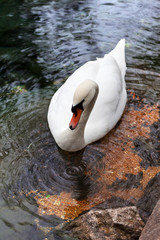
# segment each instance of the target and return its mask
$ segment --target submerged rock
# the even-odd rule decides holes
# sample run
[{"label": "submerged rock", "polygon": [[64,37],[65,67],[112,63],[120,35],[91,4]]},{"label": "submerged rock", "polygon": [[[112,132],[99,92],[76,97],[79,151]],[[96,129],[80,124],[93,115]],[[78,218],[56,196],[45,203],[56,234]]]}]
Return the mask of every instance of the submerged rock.
[{"label": "submerged rock", "polygon": [[66,225],[66,229],[71,231],[71,236],[72,236],[82,240],[117,240],[134,240],[138,239],[141,233],[144,224],[141,219],[139,215],[135,206],[129,206],[129,207],[101,210],[103,209],[93,209],[74,220],[70,223]]},{"label": "submerged rock", "polygon": [[145,226],[139,239],[140,240],[145,240],[149,239],[154,240],[160,240],[160,200],[159,200],[154,209]]}]

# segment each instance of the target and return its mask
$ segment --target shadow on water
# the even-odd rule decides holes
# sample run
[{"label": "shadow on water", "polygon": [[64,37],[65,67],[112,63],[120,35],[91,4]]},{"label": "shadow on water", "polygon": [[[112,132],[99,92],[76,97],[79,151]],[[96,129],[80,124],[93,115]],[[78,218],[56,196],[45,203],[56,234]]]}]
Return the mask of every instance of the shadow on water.
[{"label": "shadow on water", "polygon": [[[127,2],[116,0],[109,3],[104,0],[91,2],[82,0],[74,1],[18,1],[1,1],[0,32],[0,135],[0,203],[0,226],[1,238],[17,240],[23,235],[25,240],[29,240],[32,233],[32,240],[47,238],[68,239],[61,231],[57,232],[56,226],[67,219],[71,219],[102,202],[106,201],[103,205],[112,206],[111,201],[115,207],[120,203],[129,204],[135,204],[142,195],[145,188],[147,193],[138,204],[142,206],[144,201],[148,204],[146,195],[151,194],[149,189],[154,187],[150,178],[158,179],[159,170],[158,147],[159,132],[157,102],[160,96],[159,40],[159,4],[158,0],[146,3],[145,0]],[[129,104],[122,120],[109,136],[101,141],[86,147],[83,151],[76,153],[65,153],[57,147],[49,131],[47,123],[47,111],[50,100],[53,94],[73,71],[85,62],[102,56],[113,48],[119,39],[126,37],[126,52],[127,70],[126,81],[129,94]],[[142,99],[134,102],[135,94]],[[141,207],[145,217],[149,213]]]},{"label": "shadow on water", "polygon": [[[96,165],[101,164],[97,160],[104,155],[97,151],[90,153],[86,148],[85,155],[83,151],[76,153],[78,154],[64,152],[57,147],[53,141],[52,137],[49,133],[49,139],[47,135],[43,141],[43,146],[39,146],[38,151],[35,152],[35,149],[30,149],[28,153],[31,157],[32,164],[31,162],[24,171],[19,182],[22,185],[15,191],[18,192],[22,189],[33,192],[37,190],[42,191],[46,191],[47,193],[52,195],[55,194],[59,195],[63,191],[71,193],[72,197],[78,200],[82,200],[86,198],[86,196],[98,190],[93,188],[93,179],[98,177],[98,173],[96,173]],[[92,181],[87,175],[87,171],[92,171]],[[90,168],[94,165],[94,169]]]}]

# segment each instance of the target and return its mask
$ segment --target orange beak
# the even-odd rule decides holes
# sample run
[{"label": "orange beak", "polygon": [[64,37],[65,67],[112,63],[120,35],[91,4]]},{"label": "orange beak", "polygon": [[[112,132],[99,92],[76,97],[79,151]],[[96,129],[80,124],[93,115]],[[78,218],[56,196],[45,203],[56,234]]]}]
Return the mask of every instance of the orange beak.
[{"label": "orange beak", "polygon": [[71,130],[74,130],[77,126],[81,116],[83,110],[78,108],[77,108],[75,112],[74,112],[71,120],[69,126]]}]

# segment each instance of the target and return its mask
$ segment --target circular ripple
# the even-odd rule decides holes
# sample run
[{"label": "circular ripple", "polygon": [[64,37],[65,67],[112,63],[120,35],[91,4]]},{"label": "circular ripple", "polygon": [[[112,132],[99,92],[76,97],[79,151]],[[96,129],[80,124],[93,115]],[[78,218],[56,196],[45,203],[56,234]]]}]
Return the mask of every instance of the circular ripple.
[{"label": "circular ripple", "polygon": [[11,113],[9,111],[6,116],[6,123],[2,128],[5,139],[3,151],[8,154],[3,162],[2,168],[4,169],[3,182],[7,191],[16,195],[22,194],[23,192],[44,191],[50,194],[59,194],[62,192],[66,192],[71,193],[73,197],[78,199],[87,198],[87,195],[92,194],[98,191],[96,180],[99,176],[99,174],[97,170],[104,167],[101,160],[103,156],[101,153],[89,146],[82,151],[75,153],[67,153],[58,148],[48,128],[46,117],[47,113],[43,111],[48,108],[48,100],[46,99],[42,101],[43,95],[43,90],[31,93],[27,93],[19,97],[14,105],[16,111]]}]

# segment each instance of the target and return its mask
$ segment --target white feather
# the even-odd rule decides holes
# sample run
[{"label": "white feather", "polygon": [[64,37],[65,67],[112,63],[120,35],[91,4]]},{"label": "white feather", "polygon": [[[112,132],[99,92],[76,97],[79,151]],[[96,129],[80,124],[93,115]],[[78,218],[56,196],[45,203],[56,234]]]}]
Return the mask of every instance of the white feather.
[{"label": "white feather", "polygon": [[[48,114],[48,120],[49,126],[55,140],[60,147],[65,150],[70,151],[75,151],[79,150],[88,144],[97,140],[101,138],[107,134],[116,124],[120,118],[124,110],[126,102],[127,96],[125,86],[125,82],[124,78],[126,70],[125,55],[125,41],[126,40],[122,39],[113,50],[102,58],[98,58],[94,61],[90,61],[86,63],[75,71],[67,80],[57,92],[53,96],[49,107]],[[85,85],[85,80],[90,80],[95,81],[99,88],[98,96],[91,113],[88,113],[88,120],[84,127],[84,133],[77,130],[70,130],[69,125],[72,115],[71,108],[73,103],[73,99],[75,91],[77,91],[79,85],[80,85],[83,81]],[[82,115],[79,121],[83,121],[83,113]],[[88,89],[87,85],[86,86],[86,90]],[[81,96],[82,94],[78,94]]]}]

